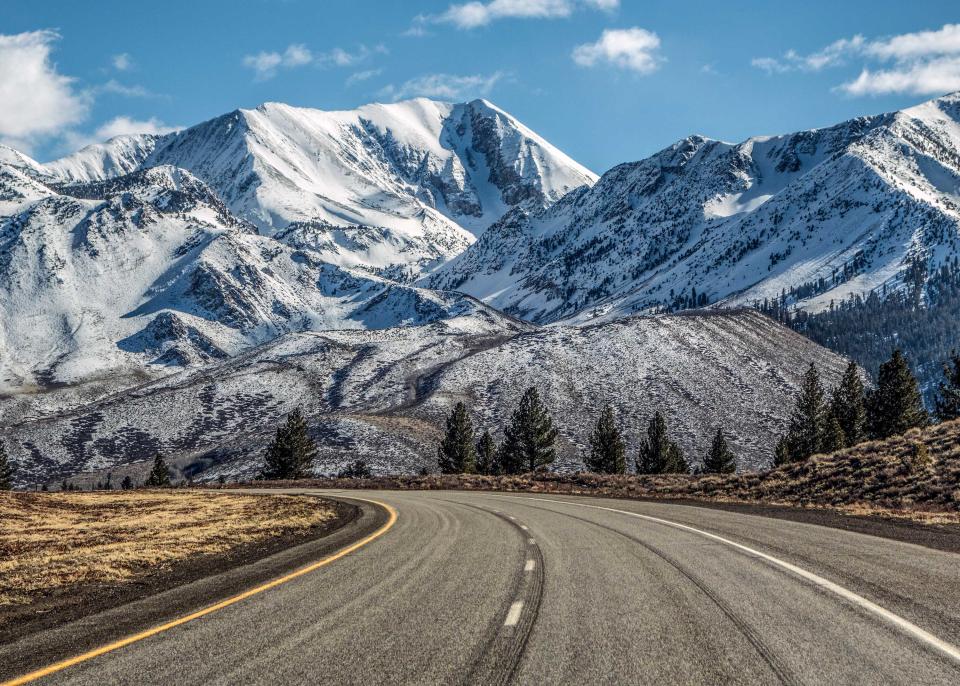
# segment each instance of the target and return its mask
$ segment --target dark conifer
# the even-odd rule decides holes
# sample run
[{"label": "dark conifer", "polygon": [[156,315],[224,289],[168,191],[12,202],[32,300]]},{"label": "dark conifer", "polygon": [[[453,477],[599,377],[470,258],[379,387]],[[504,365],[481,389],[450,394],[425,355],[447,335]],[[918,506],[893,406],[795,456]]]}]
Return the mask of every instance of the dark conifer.
[{"label": "dark conifer", "polygon": [[494,474],[498,473],[497,456],[497,447],[495,442],[489,431],[485,430],[478,441],[476,447],[476,464],[477,472],[481,474]]},{"label": "dark conifer", "polygon": [[476,452],[474,444],[474,433],[471,420],[464,403],[458,402],[446,422],[446,432],[438,447],[438,463],[441,473],[471,473],[475,471],[476,465]]},{"label": "dark conifer", "polygon": [[126,475],[121,482],[121,490],[131,490],[133,487],[133,483],[131,477],[128,475]]},{"label": "dark conifer", "polygon": [[842,450],[849,445],[845,434],[839,421],[836,416],[831,415],[827,421],[821,446],[821,451],[825,453],[830,453]]},{"label": "dark conifer", "polygon": [[929,417],[924,407],[918,384],[900,350],[896,349],[889,360],[880,366],[876,389],[870,394],[867,404],[867,422],[871,438],[880,439],[904,433],[911,428],[926,426],[929,422]]},{"label": "dark conifer", "polygon": [[0,440],[0,490],[12,490],[14,473],[13,467],[7,454],[5,444]]},{"label": "dark conifer", "polygon": [[145,486],[158,488],[171,486],[170,472],[161,454],[156,453],[153,466],[145,482]]},{"label": "dark conifer", "polygon": [[613,409],[608,405],[603,410],[590,437],[590,452],[586,460],[587,467],[590,471],[598,473],[624,473],[626,469],[625,450],[625,445],[615,419]]},{"label": "dark conifer", "polygon": [[510,474],[538,470],[553,462],[555,455],[554,445],[558,432],[553,426],[552,419],[548,411],[541,401],[537,389],[532,387],[524,393],[517,408],[512,415],[510,423],[505,432],[500,461],[503,472]]},{"label": "dark conifer", "polygon": [[736,463],[735,456],[729,448],[724,435],[722,428],[718,427],[709,452],[704,460],[703,471],[707,473],[734,473],[736,470]]},{"label": "dark conifer", "polygon": [[638,474],[652,474],[686,472],[689,468],[679,447],[669,440],[666,422],[662,414],[658,410],[651,419],[648,425],[646,437],[641,438],[635,467]]},{"label": "dark conifer", "polygon": [[[831,400],[829,412],[830,416],[836,418],[844,438],[844,445],[832,450],[855,445],[863,441],[865,437],[865,424],[866,416],[864,387],[858,365],[851,360],[838,386],[834,389]],[[828,442],[835,442],[836,435],[827,438]]]},{"label": "dark conifer", "polygon": [[944,378],[938,385],[938,391],[935,400],[937,418],[941,421],[948,421],[960,418],[960,353],[952,350],[949,363],[944,365]]},{"label": "dark conifer", "polygon": [[264,465],[260,477],[267,480],[296,479],[310,477],[317,449],[307,430],[306,422],[300,409],[297,408],[288,415],[285,424],[277,428],[275,438],[267,448]]},{"label": "dark conifer", "polygon": [[827,410],[824,391],[815,364],[811,363],[802,380],[794,411],[786,437],[786,447],[791,461],[802,461],[821,450],[826,428]]}]

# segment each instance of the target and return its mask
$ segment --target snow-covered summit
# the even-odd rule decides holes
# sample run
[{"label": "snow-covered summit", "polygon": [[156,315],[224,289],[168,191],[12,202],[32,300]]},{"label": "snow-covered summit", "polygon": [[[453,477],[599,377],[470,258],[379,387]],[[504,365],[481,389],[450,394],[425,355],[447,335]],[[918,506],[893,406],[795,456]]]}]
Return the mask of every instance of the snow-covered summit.
[{"label": "snow-covered summit", "polygon": [[896,288],[909,261],[919,255],[929,258],[933,269],[960,253],[960,94],[953,94],[903,111],[854,119],[832,127],[778,136],[762,136],[735,145],[692,135],[642,161],[616,166],[590,188],[582,188],[544,209],[517,208],[504,216],[464,253],[423,282],[433,287],[460,289],[512,314],[542,322],[574,317],[580,321],[663,307],[686,307],[719,302],[738,304],[787,295],[791,304],[817,309],[852,293],[860,294],[883,285]]}]

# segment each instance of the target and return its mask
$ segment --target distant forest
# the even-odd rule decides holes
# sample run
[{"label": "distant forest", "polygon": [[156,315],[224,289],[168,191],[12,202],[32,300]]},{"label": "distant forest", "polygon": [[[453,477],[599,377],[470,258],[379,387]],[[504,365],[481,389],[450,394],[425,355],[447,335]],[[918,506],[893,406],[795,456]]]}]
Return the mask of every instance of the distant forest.
[{"label": "distant forest", "polygon": [[942,375],[943,364],[947,361],[952,350],[960,350],[960,266],[956,257],[951,261],[929,275],[924,260],[914,260],[902,275],[903,288],[870,292],[866,298],[856,294],[838,303],[831,303],[830,309],[814,314],[790,309],[788,304],[795,301],[797,293],[784,293],[780,299],[756,303],[757,309],[819,343],[856,361],[875,379],[880,364],[888,359],[893,348],[900,348],[907,357],[920,384],[928,405]]}]

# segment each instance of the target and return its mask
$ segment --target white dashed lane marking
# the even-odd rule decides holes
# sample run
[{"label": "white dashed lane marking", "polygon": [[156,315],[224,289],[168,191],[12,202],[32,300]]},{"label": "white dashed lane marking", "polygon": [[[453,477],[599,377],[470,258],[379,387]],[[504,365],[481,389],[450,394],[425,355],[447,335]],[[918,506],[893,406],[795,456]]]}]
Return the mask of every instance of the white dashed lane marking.
[{"label": "white dashed lane marking", "polygon": [[520,618],[524,604],[523,601],[516,601],[512,603],[505,620],[504,626],[515,626],[518,622]]}]

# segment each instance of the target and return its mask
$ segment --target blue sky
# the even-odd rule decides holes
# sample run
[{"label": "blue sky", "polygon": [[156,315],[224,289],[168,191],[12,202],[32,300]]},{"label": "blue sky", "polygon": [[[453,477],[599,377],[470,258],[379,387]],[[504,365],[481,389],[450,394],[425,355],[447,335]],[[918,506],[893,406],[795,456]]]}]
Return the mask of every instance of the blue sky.
[{"label": "blue sky", "polygon": [[0,139],[45,160],[110,134],[190,125],[234,109],[271,101],[328,109],[352,108],[364,103],[424,95],[448,99],[489,98],[598,173],[622,161],[640,159],[693,132],[728,140],[822,126],[860,115],[901,108],[960,88],[960,7],[955,1],[842,0],[793,2],[696,2],[640,0],[488,0],[482,2],[249,0],[207,0],[152,2],[48,2],[5,0],[0,28]]}]

